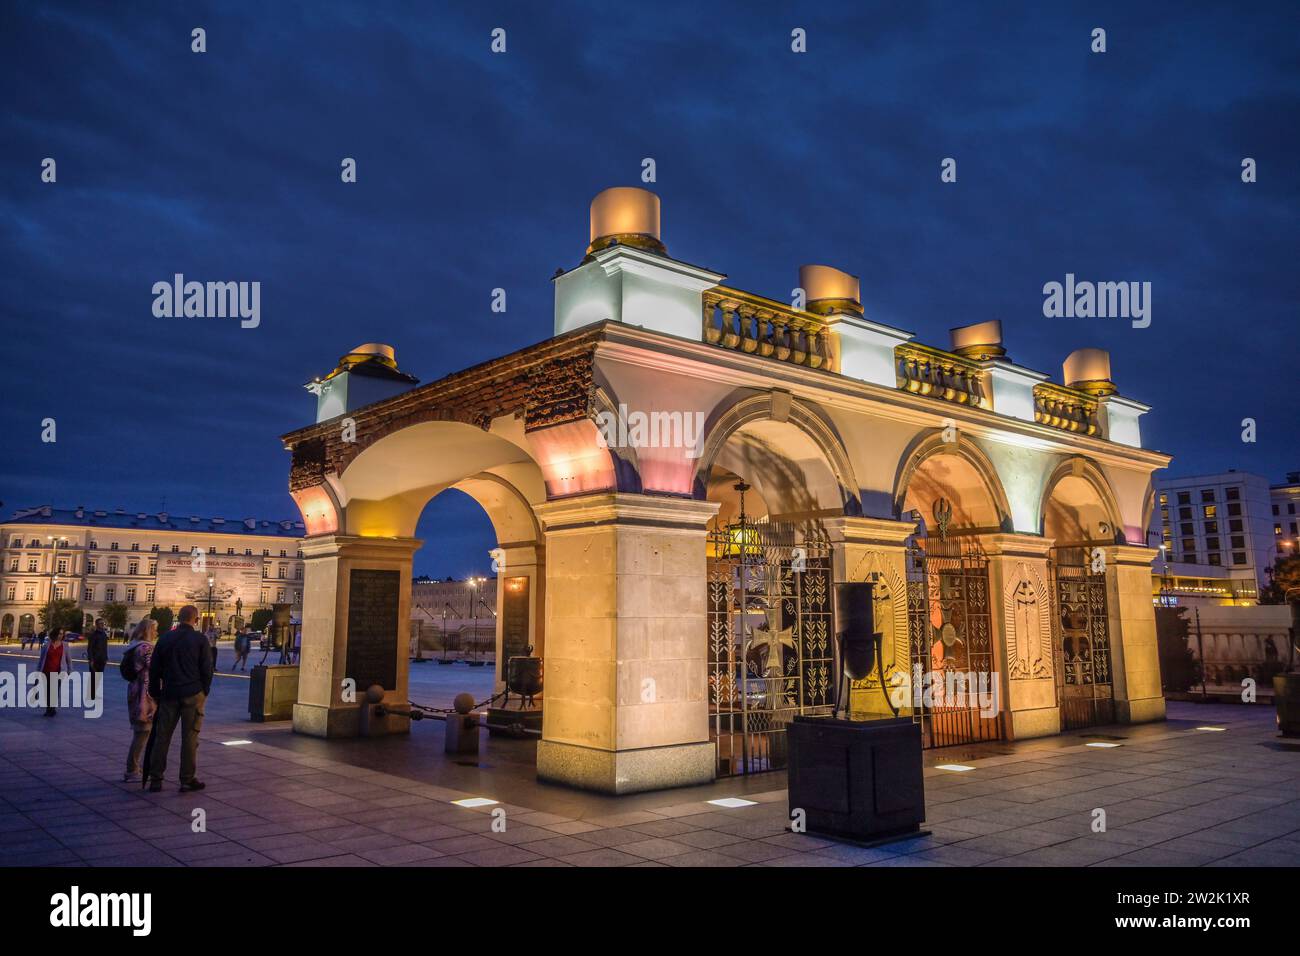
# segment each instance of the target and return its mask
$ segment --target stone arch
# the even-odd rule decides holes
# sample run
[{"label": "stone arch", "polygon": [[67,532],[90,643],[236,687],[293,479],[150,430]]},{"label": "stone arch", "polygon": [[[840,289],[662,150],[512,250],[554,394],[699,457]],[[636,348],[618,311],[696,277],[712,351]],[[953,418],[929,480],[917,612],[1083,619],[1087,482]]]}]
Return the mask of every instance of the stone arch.
[{"label": "stone arch", "polygon": [[1118,501],[1109,482],[1099,467],[1091,459],[1075,454],[1061,462],[1045,482],[1039,508],[1041,534],[1070,541],[1105,540],[1123,544],[1125,539]]},{"label": "stone arch", "polygon": [[[909,490],[921,492],[924,484],[924,497],[934,498],[943,492],[953,506],[956,525],[1012,532],[1013,526],[1009,501],[996,469],[989,457],[975,442],[958,431],[955,440],[945,440],[945,429],[931,429],[919,435],[904,453],[896,474],[893,499],[894,518],[903,519]],[[931,500],[921,503],[920,511],[928,529],[935,527]],[[938,459],[948,459],[943,470],[939,466]],[[980,502],[978,493],[981,489],[986,498]]]},{"label": "stone arch", "polygon": [[701,451],[692,480],[692,497],[701,500],[707,499],[709,475],[725,456],[725,450],[738,439],[747,440],[755,450],[765,446],[765,454],[804,472],[810,501],[819,510],[832,510],[856,517],[861,514],[860,489],[847,451],[836,429],[818,408],[795,398],[784,390],[775,389],[762,393],[751,393],[730,403],[720,404],[706,423]]}]

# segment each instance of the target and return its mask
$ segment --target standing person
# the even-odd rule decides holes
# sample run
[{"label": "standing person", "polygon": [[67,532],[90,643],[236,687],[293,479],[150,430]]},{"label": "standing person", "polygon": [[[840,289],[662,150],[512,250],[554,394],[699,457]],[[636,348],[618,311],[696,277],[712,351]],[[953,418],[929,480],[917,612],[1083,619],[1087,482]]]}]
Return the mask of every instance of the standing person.
[{"label": "standing person", "polygon": [[45,686],[47,707],[45,713],[47,717],[55,715],[58,697],[58,682],[55,677],[56,674],[72,675],[71,656],[63,639],[63,629],[56,627],[51,630],[48,642],[43,645],[38,664],[38,670],[43,676]]},{"label": "standing person", "polygon": [[131,644],[124,650],[121,667],[122,676],[129,681],[127,696],[128,712],[133,732],[132,741],[128,752],[126,770],[123,777],[124,782],[140,779],[142,771],[141,758],[151,732],[157,708],[155,700],[149,693],[150,664],[157,634],[157,622],[151,618],[145,618],[138,623],[131,635]]},{"label": "standing person", "polygon": [[205,784],[196,778],[197,751],[204,712],[204,704],[210,690],[213,673],[213,659],[206,639],[193,625],[198,619],[198,609],[192,605],[187,605],[179,611],[178,625],[157,642],[150,662],[148,692],[157,703],[153,741],[148,768],[149,792],[161,792],[169,745],[178,720],[182,723],[182,736],[180,779],[182,792],[202,790]]},{"label": "standing person", "polygon": [[94,699],[102,685],[102,675],[106,667],[108,659],[108,648],[109,638],[102,618],[96,618],[92,632],[87,637],[87,659],[91,675],[89,694],[90,699]]},{"label": "standing person", "polygon": [[251,639],[249,633],[245,628],[241,627],[235,636],[234,647],[236,657],[231,669],[233,670],[237,668],[242,671],[246,669],[247,661],[251,646]]}]

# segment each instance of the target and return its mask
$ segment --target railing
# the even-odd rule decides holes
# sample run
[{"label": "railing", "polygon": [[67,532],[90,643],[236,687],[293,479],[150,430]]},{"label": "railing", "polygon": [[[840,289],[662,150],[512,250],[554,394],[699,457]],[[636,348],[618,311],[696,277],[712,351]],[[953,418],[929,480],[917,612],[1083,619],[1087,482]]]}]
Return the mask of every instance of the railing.
[{"label": "railing", "polygon": [[1093,436],[1099,434],[1098,403],[1096,398],[1084,392],[1064,386],[1048,383],[1041,383],[1034,386],[1035,420],[1040,423],[1064,430]]},{"label": "railing", "polygon": [[974,362],[933,347],[910,343],[895,347],[896,370],[899,388],[916,394],[932,396],[956,403],[977,407],[989,408],[983,370]]},{"label": "railing", "polygon": [[725,348],[813,368],[833,370],[831,333],[817,315],[796,310],[773,300],[741,291],[719,286],[703,293],[703,336],[705,341]]}]

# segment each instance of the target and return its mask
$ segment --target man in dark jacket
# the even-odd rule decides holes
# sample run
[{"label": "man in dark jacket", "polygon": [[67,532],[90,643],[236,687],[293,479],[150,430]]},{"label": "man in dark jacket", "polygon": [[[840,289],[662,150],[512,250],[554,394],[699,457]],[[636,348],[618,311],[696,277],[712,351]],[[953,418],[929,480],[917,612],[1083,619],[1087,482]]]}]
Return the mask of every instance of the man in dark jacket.
[{"label": "man in dark jacket", "polygon": [[198,619],[198,609],[188,604],[179,611],[179,625],[159,639],[153,653],[149,673],[149,692],[158,705],[154,723],[154,739],[147,773],[150,779],[149,792],[160,792],[166,767],[167,754],[177,721],[181,722],[183,732],[180,775],[182,791],[203,790],[204,784],[196,778],[196,757],[206,698],[210,690],[213,674],[212,658],[208,641],[193,625]]},{"label": "man in dark jacket", "polygon": [[103,618],[96,618],[94,622],[94,628],[87,637],[87,659],[91,675],[90,690],[88,695],[91,700],[97,696],[102,686],[103,675],[108,659],[108,636]]}]

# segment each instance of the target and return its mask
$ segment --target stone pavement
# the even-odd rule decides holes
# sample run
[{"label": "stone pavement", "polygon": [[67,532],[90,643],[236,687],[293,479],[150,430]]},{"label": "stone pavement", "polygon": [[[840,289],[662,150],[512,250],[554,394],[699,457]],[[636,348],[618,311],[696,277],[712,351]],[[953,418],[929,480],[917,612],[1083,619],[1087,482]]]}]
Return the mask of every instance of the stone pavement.
[{"label": "stone pavement", "polygon": [[[1277,738],[1271,707],[1171,704],[1169,722],[1148,726],[1096,728],[1097,734],[926,751],[927,836],[870,849],[785,831],[787,811],[783,774],[775,773],[673,791],[614,798],[537,784],[529,769],[534,742],[485,738],[479,760],[442,755],[440,722],[416,723],[409,738],[336,742],[297,737],[283,724],[253,724],[244,717],[247,681],[219,677],[210,702],[199,760],[205,792],[178,794],[174,779],[156,796],[119,782],[128,738],[123,681],[110,669],[104,717],[92,720],[68,711],[50,719],[25,708],[0,710],[0,865],[140,866],[385,865],[418,866],[972,866],[1293,866],[1300,862],[1300,743]],[[34,661],[3,647],[0,671]],[[731,810],[705,802],[729,795],[754,802]],[[450,801],[476,797],[497,799],[497,804],[465,809]],[[506,832],[491,830],[495,809],[506,810]],[[191,832],[195,809],[206,814],[206,832]],[[1106,832],[1091,831],[1097,808],[1106,811]],[[956,773],[937,765],[957,762],[975,769]]]}]

